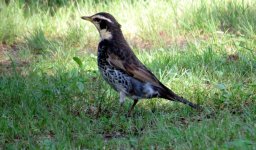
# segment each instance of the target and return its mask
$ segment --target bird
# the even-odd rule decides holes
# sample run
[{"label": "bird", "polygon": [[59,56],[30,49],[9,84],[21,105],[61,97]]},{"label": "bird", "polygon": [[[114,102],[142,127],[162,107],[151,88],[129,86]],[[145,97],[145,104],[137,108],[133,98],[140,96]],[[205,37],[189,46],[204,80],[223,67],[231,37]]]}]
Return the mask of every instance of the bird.
[{"label": "bird", "polygon": [[98,31],[100,36],[100,41],[98,45],[97,58],[97,62],[100,73],[105,81],[113,88],[119,93],[119,100],[121,107],[125,101],[126,97],[132,98],[133,103],[129,110],[127,115],[130,116],[135,106],[138,102],[141,99],[162,98],[167,100],[180,102],[189,106],[196,109],[200,107],[198,104],[193,103],[182,97],[176,94],[170,89],[158,80],[156,76],[138,59],[126,40],[121,30],[121,26],[118,22],[110,13],[104,12],[100,12],[90,16],[82,16],[81,18],[90,22],[94,24]]}]

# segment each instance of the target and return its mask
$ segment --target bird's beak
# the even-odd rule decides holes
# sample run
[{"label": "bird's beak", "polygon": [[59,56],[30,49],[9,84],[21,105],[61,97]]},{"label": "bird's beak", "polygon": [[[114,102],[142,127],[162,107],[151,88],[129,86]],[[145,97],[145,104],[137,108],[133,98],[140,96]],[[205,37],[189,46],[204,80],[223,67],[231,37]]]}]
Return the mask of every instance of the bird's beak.
[{"label": "bird's beak", "polygon": [[91,22],[92,20],[91,16],[82,16],[81,19],[86,20]]}]

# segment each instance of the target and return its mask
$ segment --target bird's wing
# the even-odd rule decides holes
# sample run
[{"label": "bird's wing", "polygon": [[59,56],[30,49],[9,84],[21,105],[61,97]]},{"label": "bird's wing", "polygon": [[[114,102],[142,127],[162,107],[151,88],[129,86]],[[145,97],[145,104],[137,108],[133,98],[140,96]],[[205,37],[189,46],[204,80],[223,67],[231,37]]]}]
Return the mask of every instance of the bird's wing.
[{"label": "bird's wing", "polygon": [[133,61],[131,62],[127,62],[123,60],[122,60],[116,55],[112,53],[113,54],[108,54],[108,58],[107,61],[113,66],[117,68],[122,70],[133,77],[139,80],[140,81],[145,82],[149,82],[154,85],[159,87],[161,86],[159,81],[154,75],[154,74],[149,71],[137,58],[133,58]]}]

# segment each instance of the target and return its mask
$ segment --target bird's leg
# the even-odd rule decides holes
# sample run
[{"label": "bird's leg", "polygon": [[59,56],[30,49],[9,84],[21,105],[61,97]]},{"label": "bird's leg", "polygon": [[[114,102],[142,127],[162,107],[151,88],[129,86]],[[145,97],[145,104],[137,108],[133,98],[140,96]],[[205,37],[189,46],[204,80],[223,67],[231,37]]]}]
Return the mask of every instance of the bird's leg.
[{"label": "bird's leg", "polygon": [[119,112],[121,112],[123,108],[123,105],[125,101],[125,95],[126,97],[125,93],[121,91],[120,94],[120,99],[119,100],[120,104],[120,108]]},{"label": "bird's leg", "polygon": [[130,117],[131,115],[131,113],[133,110],[138,101],[138,99],[134,99],[134,101],[129,111],[128,110],[128,115],[126,116]]}]

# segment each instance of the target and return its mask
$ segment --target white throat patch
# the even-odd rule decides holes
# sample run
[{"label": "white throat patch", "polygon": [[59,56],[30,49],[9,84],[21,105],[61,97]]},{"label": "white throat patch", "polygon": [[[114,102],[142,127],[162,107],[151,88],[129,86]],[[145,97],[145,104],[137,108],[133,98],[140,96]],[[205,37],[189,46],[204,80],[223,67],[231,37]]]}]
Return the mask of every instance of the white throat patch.
[{"label": "white throat patch", "polygon": [[101,40],[105,40],[104,39],[110,40],[112,37],[112,36],[111,32],[110,32],[105,29],[103,29],[99,31],[100,33]]}]

